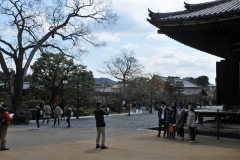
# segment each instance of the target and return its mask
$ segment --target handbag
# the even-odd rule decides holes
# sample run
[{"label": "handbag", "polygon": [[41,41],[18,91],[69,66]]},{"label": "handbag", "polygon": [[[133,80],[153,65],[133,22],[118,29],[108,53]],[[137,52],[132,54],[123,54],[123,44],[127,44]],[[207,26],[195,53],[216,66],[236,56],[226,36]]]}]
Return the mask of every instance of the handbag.
[{"label": "handbag", "polygon": [[174,126],[170,125],[168,127],[168,133],[174,133]]}]

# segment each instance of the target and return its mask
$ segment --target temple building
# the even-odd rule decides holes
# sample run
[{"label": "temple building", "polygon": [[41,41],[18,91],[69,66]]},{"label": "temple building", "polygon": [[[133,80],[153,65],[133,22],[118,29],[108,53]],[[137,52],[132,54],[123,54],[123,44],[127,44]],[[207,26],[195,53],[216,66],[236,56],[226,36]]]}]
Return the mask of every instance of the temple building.
[{"label": "temple building", "polygon": [[185,10],[181,11],[166,13],[155,13],[149,10],[149,18],[147,21],[158,28],[158,33],[163,34],[183,44],[213,55],[223,58],[220,62],[216,62],[216,74],[217,96],[217,103],[223,105],[230,107],[240,108],[240,33],[240,0],[216,0],[216,1],[194,4],[184,3]]}]

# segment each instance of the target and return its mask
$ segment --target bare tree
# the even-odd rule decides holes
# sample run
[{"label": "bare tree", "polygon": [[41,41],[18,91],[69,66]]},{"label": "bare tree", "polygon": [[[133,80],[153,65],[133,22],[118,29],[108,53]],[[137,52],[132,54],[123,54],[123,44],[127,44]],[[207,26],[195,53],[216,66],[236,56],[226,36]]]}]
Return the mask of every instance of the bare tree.
[{"label": "bare tree", "polygon": [[[123,83],[123,86],[121,90],[121,94],[119,94],[124,96],[120,96],[120,102],[124,101],[122,100],[124,99],[129,101],[130,95],[131,93],[129,89],[127,87],[126,89],[126,84],[129,79],[132,79],[141,73],[143,68],[144,68],[134,56],[134,52],[132,50],[129,54],[126,50],[122,50],[120,54],[111,58],[111,60],[105,61],[104,62],[102,66],[103,70],[98,70],[100,73],[107,74],[119,80]],[[121,110],[119,107],[119,111]]]},{"label": "bare tree", "polygon": [[125,86],[128,80],[133,78],[140,74],[141,73],[143,68],[144,68],[134,56],[134,52],[132,50],[129,54],[127,50],[122,50],[121,53],[116,56],[114,56],[110,59],[112,60],[104,61],[104,62],[102,66],[103,70],[98,70],[100,73],[107,74],[123,82],[124,86]]},{"label": "bare tree", "polygon": [[105,43],[98,41],[96,37],[91,32],[91,24],[107,26],[114,24],[119,17],[111,11],[111,0],[54,0],[46,4],[41,0],[0,0],[0,12],[1,16],[0,27],[0,61],[2,70],[9,80],[11,76],[11,72],[7,69],[10,65],[8,60],[13,60],[16,73],[15,76],[14,89],[11,95],[12,106],[16,116],[19,115],[22,102],[23,79],[37,51],[46,52],[50,51],[56,53],[61,53],[71,57],[79,55],[87,50],[85,50],[82,43],[89,43],[97,47],[105,45]]}]

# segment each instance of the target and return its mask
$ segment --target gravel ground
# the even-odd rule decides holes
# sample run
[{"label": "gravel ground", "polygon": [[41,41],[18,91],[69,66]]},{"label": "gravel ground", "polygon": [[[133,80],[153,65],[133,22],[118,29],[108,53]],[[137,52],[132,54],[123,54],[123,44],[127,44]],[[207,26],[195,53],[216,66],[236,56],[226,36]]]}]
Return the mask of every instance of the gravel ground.
[{"label": "gravel ground", "polygon": [[[62,143],[93,139],[95,142],[96,133],[95,120],[93,116],[89,116],[87,117],[82,117],[79,119],[71,119],[71,128],[66,128],[67,124],[66,120],[62,119],[58,127],[53,127],[53,120],[50,121],[48,125],[47,124],[41,125],[39,130],[35,129],[36,127],[36,121],[31,121],[29,125],[13,125],[8,128],[7,141],[7,147],[14,149],[30,147],[45,145]],[[144,132],[149,132],[148,128],[154,127],[158,125],[157,111],[153,111],[150,115],[144,108],[141,114],[131,114],[131,116],[127,116],[127,114],[121,114],[105,116],[106,128],[106,144],[108,137],[113,137]]]}]

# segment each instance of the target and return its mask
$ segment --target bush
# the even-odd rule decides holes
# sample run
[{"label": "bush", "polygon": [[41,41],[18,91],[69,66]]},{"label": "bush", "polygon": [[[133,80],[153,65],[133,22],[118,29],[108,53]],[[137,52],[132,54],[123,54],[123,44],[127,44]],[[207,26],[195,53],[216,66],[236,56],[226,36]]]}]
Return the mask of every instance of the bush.
[{"label": "bush", "polygon": [[35,106],[41,104],[39,103],[44,103],[42,104],[46,103],[42,100],[30,100],[26,102],[26,104],[29,110],[30,109],[35,109]]},{"label": "bush", "polygon": [[106,102],[103,106],[103,107],[107,107],[113,112],[119,112],[119,114],[122,110],[121,102],[120,104],[118,100],[114,100],[111,102]]},{"label": "bush", "polygon": [[20,112],[20,114],[26,115],[28,110],[28,108],[27,104],[22,104]]},{"label": "bush", "polygon": [[87,112],[88,115],[93,115],[94,111],[94,109],[90,107],[86,109],[85,112]]}]

